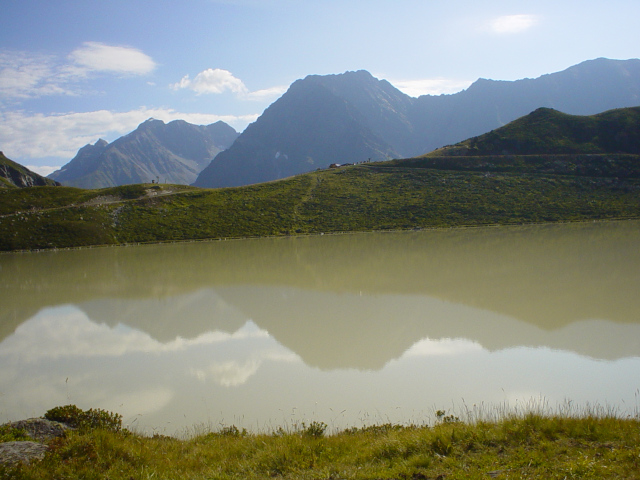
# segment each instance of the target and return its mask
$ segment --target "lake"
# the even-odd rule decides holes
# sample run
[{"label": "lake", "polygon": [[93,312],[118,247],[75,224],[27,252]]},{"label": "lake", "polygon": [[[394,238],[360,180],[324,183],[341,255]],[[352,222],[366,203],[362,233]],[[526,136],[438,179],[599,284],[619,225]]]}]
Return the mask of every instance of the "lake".
[{"label": "lake", "polygon": [[382,423],[431,423],[436,409],[455,414],[471,411],[491,413],[532,408],[580,410],[594,405],[620,415],[638,415],[640,398],[640,221],[500,227],[239,240],[0,254],[0,422],[42,415],[51,407],[73,403],[82,408],[102,408],[123,414],[125,424],[143,432],[173,434],[232,425],[260,432],[317,421],[328,423],[329,430]]}]

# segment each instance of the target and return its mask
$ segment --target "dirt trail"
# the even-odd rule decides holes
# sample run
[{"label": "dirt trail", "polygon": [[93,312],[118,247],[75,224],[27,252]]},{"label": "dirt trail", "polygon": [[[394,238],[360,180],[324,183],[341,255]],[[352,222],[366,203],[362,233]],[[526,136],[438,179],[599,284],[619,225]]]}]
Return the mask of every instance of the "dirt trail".
[{"label": "dirt trail", "polygon": [[22,210],[7,214],[0,215],[0,219],[14,216],[27,215],[74,208],[98,206],[136,201],[151,198],[169,196],[187,192],[191,190],[173,189],[170,188],[159,191],[150,188],[146,190],[146,194],[142,196],[135,198],[124,199],[115,195],[101,195],[84,202],[76,204],[70,204],[57,207],[45,208],[37,208],[33,207],[28,210]]}]

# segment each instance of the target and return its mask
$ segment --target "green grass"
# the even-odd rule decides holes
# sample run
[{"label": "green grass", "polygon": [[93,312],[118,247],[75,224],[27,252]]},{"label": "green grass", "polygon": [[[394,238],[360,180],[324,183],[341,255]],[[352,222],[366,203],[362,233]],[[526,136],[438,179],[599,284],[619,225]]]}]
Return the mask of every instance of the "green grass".
[{"label": "green grass", "polygon": [[[264,184],[228,189],[203,189],[174,185],[134,185],[96,190],[86,190],[64,187],[45,187],[0,190],[0,251],[202,239],[463,226],[635,218],[640,217],[640,178],[631,174],[623,175],[638,158],[624,155],[619,161],[589,159],[589,169],[577,173],[565,162],[541,157],[533,162],[527,158],[515,157],[492,169],[486,166],[493,161],[489,156],[478,163],[432,164],[429,158],[368,164],[315,172]],[[592,168],[599,162],[601,170]],[[563,164],[554,169],[548,166]]]},{"label": "green grass", "polygon": [[640,421],[636,418],[621,419],[610,416],[559,416],[529,413],[522,415],[509,415],[494,421],[462,422],[451,416],[443,416],[432,426],[380,425],[349,429],[330,435],[323,435],[323,424],[301,425],[288,431],[280,429],[270,433],[252,434],[230,427],[181,439],[157,435],[150,437],[128,432],[100,429],[68,433],[66,437],[53,440],[43,460],[15,467],[0,467],[1,478],[25,479],[73,478],[78,479],[262,479],[266,478],[299,479],[368,479],[555,478],[599,479],[604,478],[636,478],[640,469]]},{"label": "green grass", "polygon": [[621,153],[638,154],[640,150],[640,107],[610,110],[596,115],[586,116],[569,115],[549,108],[540,108],[535,111],[491,132],[466,140],[455,145],[444,147],[433,152],[429,155],[490,155],[517,154],[588,154]]}]

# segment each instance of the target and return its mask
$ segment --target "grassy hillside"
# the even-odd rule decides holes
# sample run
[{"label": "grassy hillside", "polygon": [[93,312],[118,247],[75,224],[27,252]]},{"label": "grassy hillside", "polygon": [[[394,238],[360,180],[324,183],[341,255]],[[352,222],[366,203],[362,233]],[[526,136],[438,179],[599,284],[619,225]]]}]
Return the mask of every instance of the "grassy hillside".
[{"label": "grassy hillside", "polygon": [[480,136],[469,139],[452,146],[448,146],[428,154],[430,156],[449,156],[453,155],[472,156],[551,154],[591,154],[614,153],[640,154],[640,107],[617,109],[590,116],[568,115],[549,108],[541,108],[502,127]]},{"label": "grassy hillside", "polygon": [[[451,165],[445,169],[424,167],[425,159],[366,164],[310,173],[275,182],[245,187],[213,190],[173,185],[136,185],[97,190],[86,190],[63,187],[44,187],[0,191],[0,250],[11,250],[196,239],[455,226],[629,218],[640,218],[640,179],[635,175],[622,175],[623,167],[592,175],[574,175],[549,173],[541,169],[518,167],[517,162],[504,171],[490,172],[462,168],[463,164]],[[636,165],[637,157],[625,157],[623,164]]]}]

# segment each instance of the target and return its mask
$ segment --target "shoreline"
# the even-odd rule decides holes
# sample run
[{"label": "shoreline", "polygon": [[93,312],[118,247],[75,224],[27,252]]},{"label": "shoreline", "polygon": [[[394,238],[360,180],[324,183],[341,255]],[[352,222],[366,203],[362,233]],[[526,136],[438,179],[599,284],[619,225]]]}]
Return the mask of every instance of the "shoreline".
[{"label": "shoreline", "polygon": [[634,217],[598,219],[568,220],[520,223],[498,223],[467,225],[458,225],[408,228],[404,229],[384,229],[323,232],[317,233],[298,233],[278,235],[226,237],[214,237],[197,239],[156,241],[85,245],[65,247],[57,247],[36,249],[6,250],[0,251],[0,255],[7,254],[18,254],[92,249],[97,248],[130,247],[150,245],[181,244],[264,239],[315,237],[329,235],[343,235],[381,233],[418,232],[453,230],[510,227],[523,227],[580,224],[637,221],[640,217]]}]

